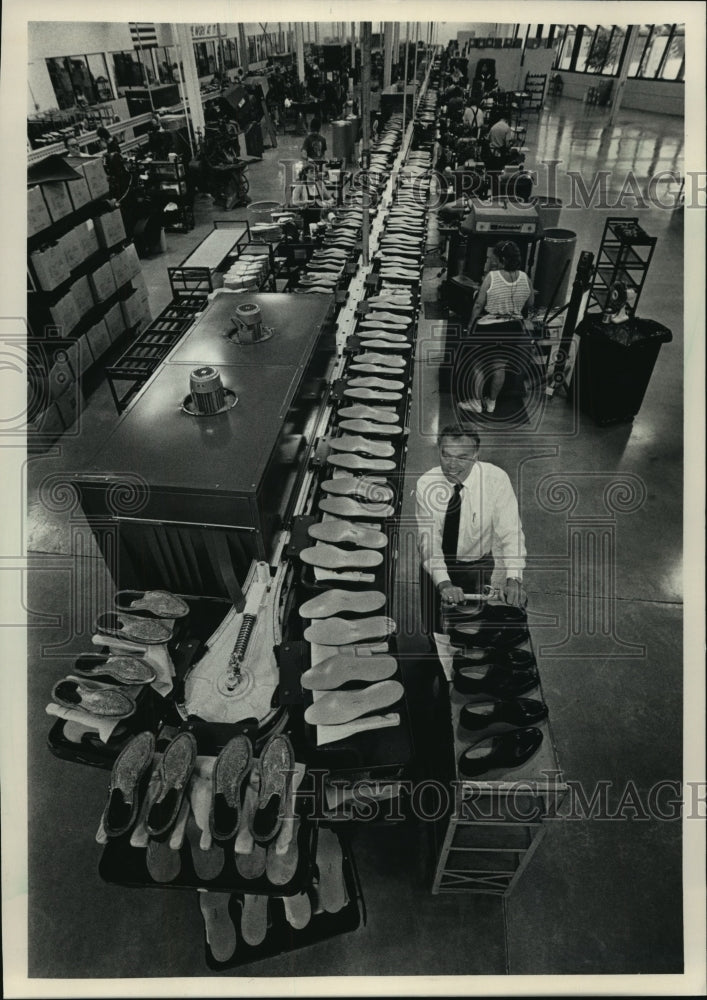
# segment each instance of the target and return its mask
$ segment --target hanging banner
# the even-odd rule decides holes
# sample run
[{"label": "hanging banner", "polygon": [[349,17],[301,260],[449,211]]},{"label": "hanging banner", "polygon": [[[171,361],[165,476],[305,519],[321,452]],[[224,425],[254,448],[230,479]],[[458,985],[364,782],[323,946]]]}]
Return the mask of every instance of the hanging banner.
[{"label": "hanging banner", "polygon": [[191,24],[191,34],[193,40],[204,40],[217,38],[220,34],[220,25],[218,24]]}]

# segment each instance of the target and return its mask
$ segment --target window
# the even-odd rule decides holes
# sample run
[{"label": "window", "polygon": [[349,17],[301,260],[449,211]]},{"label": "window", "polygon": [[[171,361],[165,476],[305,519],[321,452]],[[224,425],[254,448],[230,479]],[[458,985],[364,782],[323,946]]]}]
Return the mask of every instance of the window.
[{"label": "window", "polygon": [[639,37],[629,68],[629,76],[647,79],[684,80],[684,25],[664,24],[660,25],[641,25]]},{"label": "window", "polygon": [[557,68],[561,70],[570,70],[576,38],[576,28],[572,25],[566,26],[558,52]]},{"label": "window", "polygon": [[79,106],[91,105],[112,100],[114,96],[109,78],[104,54],[91,54],[51,58],[46,60],[48,70],[59,108],[64,109]]},{"label": "window", "polygon": [[593,62],[589,63],[590,56],[593,51],[593,44],[597,25],[582,25],[578,27],[579,39],[579,47],[574,56],[574,64],[572,67],[573,71],[580,72],[596,72]]},{"label": "window", "polygon": [[139,60],[135,50],[128,50],[120,52],[113,52],[114,75],[118,94],[121,97],[127,88],[144,86],[147,82],[143,65]]},{"label": "window", "polygon": [[196,42],[194,47],[198,78],[213,75],[216,70],[216,64],[215,41]]}]

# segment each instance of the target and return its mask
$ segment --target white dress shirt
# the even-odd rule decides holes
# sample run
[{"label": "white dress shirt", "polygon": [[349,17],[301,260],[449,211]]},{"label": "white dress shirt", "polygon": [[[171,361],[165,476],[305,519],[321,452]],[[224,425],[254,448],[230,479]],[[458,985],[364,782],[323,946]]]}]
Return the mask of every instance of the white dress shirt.
[{"label": "white dress shirt", "polygon": [[[476,461],[463,484],[457,554],[457,559],[473,561],[492,553],[496,564],[492,580],[493,586],[503,586],[508,577],[522,579],[526,553],[524,534],[519,515],[517,500],[509,477],[502,469],[489,463]],[[448,503],[455,486],[447,480],[440,465],[421,475],[416,487],[416,514],[419,536],[419,545],[422,564],[437,586],[449,580],[442,545],[443,530]]]}]

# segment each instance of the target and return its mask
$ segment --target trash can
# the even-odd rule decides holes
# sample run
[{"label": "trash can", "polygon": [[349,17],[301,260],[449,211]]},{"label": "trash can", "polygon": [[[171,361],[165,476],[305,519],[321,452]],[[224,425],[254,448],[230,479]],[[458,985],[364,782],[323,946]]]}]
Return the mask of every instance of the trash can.
[{"label": "trash can", "polygon": [[600,314],[585,317],[575,330],[580,338],[578,354],[570,387],[570,398],[578,398],[580,409],[601,425],[619,422],[630,422],[639,411],[662,344],[672,341],[672,332],[661,324],[652,320],[633,318],[621,324],[603,323]]},{"label": "trash can", "polygon": [[551,305],[557,307],[564,305],[568,298],[568,290],[572,276],[572,264],[576,247],[577,235],[573,231],[560,228],[549,228],[544,231],[540,245],[533,281],[533,285],[536,291],[535,298],[535,305],[545,307]]},{"label": "trash can", "polygon": [[247,209],[248,222],[252,225],[261,224],[272,224],[272,214],[281,209],[281,203],[274,201],[258,201],[250,204]]}]

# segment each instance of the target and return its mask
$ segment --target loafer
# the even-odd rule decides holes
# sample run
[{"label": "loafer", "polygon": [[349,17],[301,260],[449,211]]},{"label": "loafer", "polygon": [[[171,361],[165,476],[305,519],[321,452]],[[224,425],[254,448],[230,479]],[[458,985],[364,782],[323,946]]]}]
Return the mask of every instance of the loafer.
[{"label": "loafer", "polygon": [[94,627],[98,633],[116,637],[140,643],[153,644],[166,643],[172,636],[172,630],[156,619],[152,619],[123,613],[114,613],[108,612],[98,615]]},{"label": "loafer", "polygon": [[505,723],[520,728],[536,725],[547,717],[548,713],[547,706],[539,700],[522,698],[504,701],[497,698],[489,699],[493,707],[490,712],[479,711],[483,703],[470,703],[462,707],[460,714],[460,725],[465,729],[472,732],[482,730],[498,723]]},{"label": "loafer", "polygon": [[117,610],[133,613],[145,612],[156,617],[171,619],[184,617],[189,614],[189,606],[184,600],[168,592],[157,590],[149,591],[121,590],[115,594],[114,605]]},{"label": "loafer", "polygon": [[251,741],[244,735],[238,735],[229,741],[220,752],[215,763],[212,778],[212,800],[209,820],[212,837],[217,840],[226,840],[236,834],[241,812],[242,792],[243,784],[251,769],[253,755]]},{"label": "loafer", "polygon": [[288,736],[282,734],[276,734],[267,742],[254,766],[259,779],[257,802],[249,821],[249,831],[257,843],[266,843],[276,836],[281,827],[283,818],[281,811],[286,800],[295,762],[294,752]]},{"label": "loafer", "polygon": [[487,603],[484,609],[483,617],[485,622],[501,625],[514,625],[519,627],[527,623],[527,614],[526,610],[512,605],[502,604],[495,604]]},{"label": "loafer", "polygon": [[52,691],[52,698],[58,705],[70,709],[80,709],[96,716],[118,720],[127,718],[135,712],[136,704],[132,696],[127,692],[112,686],[77,677],[68,676],[57,682]]},{"label": "loafer", "polygon": [[541,731],[534,727],[530,727],[499,736],[470,746],[460,755],[458,763],[459,772],[465,777],[472,778],[498,768],[507,769],[517,767],[528,761],[540,748],[543,737]]},{"label": "loafer", "polygon": [[142,732],[127,743],[114,762],[111,774],[108,797],[102,816],[103,827],[108,837],[117,837],[128,831],[134,824],[137,818],[139,806],[139,792],[140,784],[153,759],[155,739],[151,732]]},{"label": "loafer", "polygon": [[529,639],[529,633],[526,626],[518,626],[486,627],[482,625],[473,631],[465,631],[458,628],[450,628],[449,634],[452,645],[464,647],[480,647],[502,649],[517,646]]},{"label": "loafer", "polygon": [[104,680],[126,685],[136,685],[152,683],[156,677],[156,671],[145,661],[137,657],[122,655],[92,654],[83,654],[74,661],[73,673],[79,677],[97,680]]},{"label": "loafer", "polygon": [[158,790],[155,800],[148,813],[146,825],[148,833],[153,837],[158,837],[166,833],[176,821],[184,796],[196,762],[197,752],[196,738],[191,733],[181,732],[173,739],[164,752],[157,768]]},{"label": "loafer", "polygon": [[454,669],[453,683],[455,690],[463,694],[484,694],[504,700],[511,700],[531,690],[539,684],[538,668],[534,667],[524,670],[510,670],[491,663],[487,669],[484,675],[480,677],[473,677],[459,669]]}]

